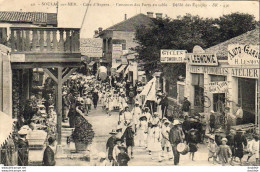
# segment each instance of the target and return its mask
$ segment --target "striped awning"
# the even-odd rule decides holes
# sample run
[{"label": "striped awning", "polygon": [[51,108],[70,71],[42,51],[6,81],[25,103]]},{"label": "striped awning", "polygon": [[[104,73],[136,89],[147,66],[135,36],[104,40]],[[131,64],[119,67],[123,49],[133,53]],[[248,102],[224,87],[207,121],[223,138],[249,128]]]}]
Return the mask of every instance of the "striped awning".
[{"label": "striped awning", "polygon": [[96,63],[95,61],[91,61],[91,62],[87,65],[92,66]]},{"label": "striped awning", "polygon": [[121,67],[115,72],[120,73],[126,68],[126,66],[128,65],[121,65]]},{"label": "striped awning", "polygon": [[116,63],[112,64],[112,68],[111,66],[112,69],[117,69],[121,64],[122,63]]},{"label": "striped awning", "polygon": [[128,65],[123,75],[124,77],[128,74],[129,70],[129,65]]}]

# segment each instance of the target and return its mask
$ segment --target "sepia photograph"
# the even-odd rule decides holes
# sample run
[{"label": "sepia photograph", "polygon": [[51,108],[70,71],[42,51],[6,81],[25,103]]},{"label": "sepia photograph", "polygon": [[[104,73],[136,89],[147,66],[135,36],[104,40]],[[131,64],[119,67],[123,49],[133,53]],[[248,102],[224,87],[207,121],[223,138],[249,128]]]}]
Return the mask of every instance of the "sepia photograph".
[{"label": "sepia photograph", "polygon": [[219,167],[247,167],[250,172],[258,172],[260,163],[259,157],[260,105],[259,1],[224,1],[128,0],[0,0],[0,167],[3,172],[17,171],[26,172],[26,166],[172,166],[208,166],[212,169]]}]

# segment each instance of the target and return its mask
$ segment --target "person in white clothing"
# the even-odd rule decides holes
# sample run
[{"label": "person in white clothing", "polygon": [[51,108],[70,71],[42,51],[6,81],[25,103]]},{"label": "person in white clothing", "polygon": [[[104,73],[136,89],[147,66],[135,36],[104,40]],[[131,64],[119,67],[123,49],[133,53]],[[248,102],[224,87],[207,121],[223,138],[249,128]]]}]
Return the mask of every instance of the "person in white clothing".
[{"label": "person in white clothing", "polygon": [[134,127],[133,125],[134,128],[133,128],[136,132],[137,125],[139,121],[139,119],[142,114],[142,112],[139,106],[139,102],[135,102],[135,107],[132,109],[131,114],[132,112],[133,122]]},{"label": "person in white clothing", "polygon": [[138,147],[139,146],[142,147],[144,147],[142,146],[147,147],[147,142],[148,126],[147,117],[144,115],[140,117],[139,120],[137,127],[137,143],[139,143]]},{"label": "person in white clothing", "polygon": [[243,111],[241,105],[236,105],[238,106],[238,110],[236,112],[236,116],[235,114],[236,118],[236,125],[240,125],[243,124]]},{"label": "person in white clothing", "polygon": [[169,124],[171,123],[167,120],[165,120],[162,127],[161,131],[162,137],[161,141],[162,145],[163,157],[165,157],[166,159],[165,152],[166,154],[170,160],[171,158],[172,160],[172,155],[170,151],[171,143],[170,145],[169,138],[170,129]]},{"label": "person in white clothing", "polygon": [[247,160],[248,162],[250,158],[254,156],[255,158],[256,164],[260,162],[258,162],[259,160],[259,137],[258,135],[254,135],[254,139],[252,140],[248,149],[249,151],[249,155]]},{"label": "person in white clothing", "polygon": [[126,125],[126,123],[131,123],[133,121],[133,117],[131,112],[129,110],[129,106],[126,106],[125,109],[124,114],[123,112],[123,117]]},{"label": "person in white clothing", "polygon": [[147,143],[148,147],[149,154],[150,156],[153,149],[155,143],[154,138],[154,127],[158,127],[159,129],[160,118],[159,120],[158,113],[156,112],[152,115],[152,119],[151,117],[149,121],[148,119],[148,128],[149,126],[148,133],[148,145]]}]

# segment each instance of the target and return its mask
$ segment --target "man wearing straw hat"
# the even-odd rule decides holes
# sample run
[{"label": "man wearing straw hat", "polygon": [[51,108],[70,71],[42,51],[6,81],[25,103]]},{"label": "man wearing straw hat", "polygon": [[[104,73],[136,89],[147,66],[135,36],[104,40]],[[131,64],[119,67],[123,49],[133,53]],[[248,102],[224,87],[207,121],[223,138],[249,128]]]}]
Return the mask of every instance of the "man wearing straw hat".
[{"label": "man wearing straw hat", "polygon": [[173,152],[174,158],[174,165],[178,165],[179,163],[180,158],[180,154],[177,150],[177,146],[178,144],[183,142],[184,140],[184,134],[181,128],[181,122],[178,120],[174,120],[173,125],[173,126],[170,131],[169,136],[169,140],[171,144]]},{"label": "man wearing straw hat", "polygon": [[112,136],[107,140],[106,147],[106,149],[108,154],[108,158],[111,163],[113,160],[113,149],[115,145],[116,140],[116,136],[117,132],[116,133],[113,129],[109,134]]},{"label": "man wearing straw hat", "polygon": [[28,130],[24,128],[22,128],[22,129],[18,131],[18,133],[20,137],[17,144],[18,146],[18,166],[28,166],[28,160],[29,148],[29,144],[27,138],[26,140],[26,136],[28,132]]}]

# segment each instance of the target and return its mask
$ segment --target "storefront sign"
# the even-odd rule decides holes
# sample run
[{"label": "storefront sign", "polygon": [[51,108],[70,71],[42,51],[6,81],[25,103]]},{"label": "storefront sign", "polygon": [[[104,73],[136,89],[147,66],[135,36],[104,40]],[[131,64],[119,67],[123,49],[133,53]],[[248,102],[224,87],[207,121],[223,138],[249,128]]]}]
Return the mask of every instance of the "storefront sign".
[{"label": "storefront sign", "polygon": [[115,59],[120,59],[121,56],[123,51],[122,48],[122,44],[113,44],[112,49],[112,58]]},{"label": "storefront sign", "polygon": [[161,53],[161,63],[185,63],[186,51],[187,50],[172,50],[162,49],[160,53]]},{"label": "storefront sign", "polygon": [[244,45],[234,44],[230,44],[232,45],[228,45],[228,61],[230,65],[259,65],[259,61],[260,57],[259,52],[259,46],[249,45]]},{"label": "storefront sign", "polygon": [[228,91],[228,82],[226,81],[218,81],[216,82],[210,82],[209,85],[209,92],[212,93],[227,93]]},{"label": "storefront sign", "polygon": [[187,61],[192,65],[203,65],[214,66],[218,66],[218,61],[216,55],[217,54],[201,53],[196,54],[192,53],[187,56]]},{"label": "storefront sign", "polygon": [[201,66],[190,66],[190,68],[189,68],[191,73],[202,73],[206,74],[221,75],[228,75],[228,68],[219,67],[215,67]]},{"label": "storefront sign", "polygon": [[260,69],[254,68],[232,68],[232,76],[239,77],[250,78],[254,78],[259,79],[260,73]]}]

